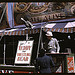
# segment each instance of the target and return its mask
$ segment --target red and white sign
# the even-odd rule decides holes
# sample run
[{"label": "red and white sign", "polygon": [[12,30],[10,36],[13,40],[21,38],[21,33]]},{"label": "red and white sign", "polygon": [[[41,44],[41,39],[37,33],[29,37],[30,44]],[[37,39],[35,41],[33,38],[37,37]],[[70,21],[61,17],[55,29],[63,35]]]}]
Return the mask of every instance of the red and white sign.
[{"label": "red and white sign", "polygon": [[67,57],[67,61],[68,69],[68,73],[74,73],[74,57]]},{"label": "red and white sign", "polygon": [[62,73],[62,63],[57,70],[56,73]]},{"label": "red and white sign", "polygon": [[30,64],[31,57],[33,44],[33,40],[31,41],[19,41],[17,51],[15,60],[15,64]]}]

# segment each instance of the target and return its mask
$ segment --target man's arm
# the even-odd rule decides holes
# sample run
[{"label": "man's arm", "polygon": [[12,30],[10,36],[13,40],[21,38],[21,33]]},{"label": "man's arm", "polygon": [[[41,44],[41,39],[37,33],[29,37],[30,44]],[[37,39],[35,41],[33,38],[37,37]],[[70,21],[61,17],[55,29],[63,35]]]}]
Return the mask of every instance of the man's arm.
[{"label": "man's arm", "polygon": [[58,43],[57,39],[55,39],[55,43],[57,47],[57,53],[59,53],[60,49],[59,43]]},{"label": "man's arm", "polygon": [[55,66],[54,62],[52,58],[52,56],[50,56],[50,60],[53,67]]}]

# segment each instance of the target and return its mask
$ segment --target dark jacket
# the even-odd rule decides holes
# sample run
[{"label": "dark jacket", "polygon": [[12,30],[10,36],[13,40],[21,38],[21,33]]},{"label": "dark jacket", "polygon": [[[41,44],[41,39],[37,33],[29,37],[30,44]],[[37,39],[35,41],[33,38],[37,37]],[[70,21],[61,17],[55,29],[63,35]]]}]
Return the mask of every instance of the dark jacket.
[{"label": "dark jacket", "polygon": [[35,64],[36,72],[40,71],[38,72],[42,73],[51,73],[50,65],[51,67],[51,65],[54,66],[55,66],[55,65],[53,61],[51,56],[43,55],[45,56],[43,56],[36,58],[36,66]]}]

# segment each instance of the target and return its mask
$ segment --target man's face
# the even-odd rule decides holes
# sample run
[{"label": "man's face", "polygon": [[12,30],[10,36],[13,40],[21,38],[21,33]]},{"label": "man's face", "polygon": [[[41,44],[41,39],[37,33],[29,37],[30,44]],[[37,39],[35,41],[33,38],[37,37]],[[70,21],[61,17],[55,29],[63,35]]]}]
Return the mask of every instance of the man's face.
[{"label": "man's face", "polygon": [[47,38],[51,40],[52,37],[51,36],[47,36]]}]

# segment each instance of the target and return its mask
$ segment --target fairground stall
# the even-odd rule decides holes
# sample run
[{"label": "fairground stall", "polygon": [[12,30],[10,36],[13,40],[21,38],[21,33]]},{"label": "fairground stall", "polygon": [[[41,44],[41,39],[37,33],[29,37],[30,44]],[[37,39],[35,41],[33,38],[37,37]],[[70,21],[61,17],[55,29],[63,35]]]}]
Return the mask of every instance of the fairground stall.
[{"label": "fairground stall", "polygon": [[52,72],[55,73],[74,73],[74,63],[75,43],[75,7],[75,2],[26,2],[7,2],[9,3],[2,2],[4,3],[0,3],[0,23],[0,72],[3,73],[36,73],[35,70],[35,60],[39,53],[41,48],[47,48],[47,39],[45,35],[46,32],[48,31],[52,31],[53,35],[53,37],[57,38],[59,42],[60,48],[60,53],[54,54],[46,53],[47,55],[51,55],[53,58],[55,65],[56,65],[55,68],[51,67]]}]

